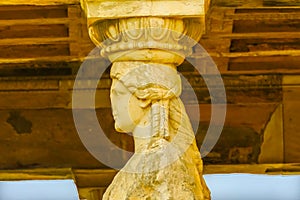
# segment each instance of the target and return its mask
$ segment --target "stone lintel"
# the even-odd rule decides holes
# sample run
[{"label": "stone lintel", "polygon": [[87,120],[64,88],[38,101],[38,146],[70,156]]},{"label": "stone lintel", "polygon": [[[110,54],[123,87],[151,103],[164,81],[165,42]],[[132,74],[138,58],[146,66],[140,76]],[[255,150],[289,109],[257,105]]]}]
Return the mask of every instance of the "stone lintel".
[{"label": "stone lintel", "polygon": [[126,0],[122,1],[116,0],[82,0],[81,4],[86,13],[89,23],[90,24],[97,20],[101,20],[110,19],[134,17],[152,16],[165,17],[163,16],[172,17],[197,17],[204,16],[206,12],[207,4],[210,2],[207,0],[176,0],[178,1],[170,0],[165,0],[161,1],[155,0],[147,0],[143,1],[137,0]]}]

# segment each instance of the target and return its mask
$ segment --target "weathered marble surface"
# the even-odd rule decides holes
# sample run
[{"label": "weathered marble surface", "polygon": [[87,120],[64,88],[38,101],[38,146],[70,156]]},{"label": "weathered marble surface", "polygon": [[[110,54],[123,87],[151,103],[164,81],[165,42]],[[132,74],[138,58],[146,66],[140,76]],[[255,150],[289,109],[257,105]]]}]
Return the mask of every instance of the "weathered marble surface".
[{"label": "weathered marble surface", "polygon": [[177,72],[176,67],[184,61],[185,57],[192,53],[192,48],[200,38],[204,31],[205,23],[205,5],[208,1],[201,0],[177,1],[122,1],[122,3],[114,1],[88,1],[82,3],[87,16],[89,34],[93,42],[101,48],[101,55],[110,59],[113,63],[111,71],[112,84],[111,89],[111,101],[116,130],[123,133],[133,132],[135,153],[124,167],[116,176],[102,198],[106,200],[120,200],[124,199],[137,200],[141,199],[154,200],[180,199],[195,200],[210,200],[210,193],[202,176],[202,160],[196,144],[193,130],[183,104],[179,97],[182,90],[181,79]]}]

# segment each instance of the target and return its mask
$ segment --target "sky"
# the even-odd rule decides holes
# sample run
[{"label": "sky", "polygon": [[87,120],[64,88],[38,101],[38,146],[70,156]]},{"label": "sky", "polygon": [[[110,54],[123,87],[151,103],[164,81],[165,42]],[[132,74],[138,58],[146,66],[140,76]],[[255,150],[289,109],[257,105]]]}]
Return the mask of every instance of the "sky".
[{"label": "sky", "polygon": [[73,180],[55,180],[53,181],[20,181],[4,182],[0,182],[0,200],[79,200],[76,187]]},{"label": "sky", "polygon": [[260,175],[238,174],[228,174],[224,175],[206,175],[205,178],[207,184],[211,191],[212,196],[212,200],[300,200],[300,176],[282,176]]},{"label": "sky", "polygon": [[[238,174],[223,174],[217,175],[205,175],[204,177],[209,188],[211,190],[212,200],[300,200],[300,176],[280,176],[260,175]],[[79,200],[76,187],[72,180],[56,180],[54,181],[22,181],[0,182],[0,200]]]}]

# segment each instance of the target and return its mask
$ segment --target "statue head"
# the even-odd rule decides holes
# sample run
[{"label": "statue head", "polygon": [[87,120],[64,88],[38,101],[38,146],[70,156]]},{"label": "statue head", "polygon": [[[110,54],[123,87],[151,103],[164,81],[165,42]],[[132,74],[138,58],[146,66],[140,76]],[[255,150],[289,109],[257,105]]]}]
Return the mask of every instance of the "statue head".
[{"label": "statue head", "polygon": [[113,114],[115,121],[115,129],[122,132],[130,132],[134,130],[136,126],[151,125],[152,129],[152,135],[162,135],[167,136],[169,133],[169,106],[170,100],[178,98],[181,92],[181,81],[180,77],[177,73],[175,66],[153,63],[144,63],[136,62],[132,63],[122,62],[117,62],[113,64],[111,71],[112,84],[111,91],[111,97]]},{"label": "statue head", "polygon": [[110,95],[114,121],[115,119],[115,129],[120,132],[132,132],[134,129],[142,120],[145,117],[147,110],[142,104],[142,100],[138,99],[135,95],[131,93],[121,81],[117,79],[113,79],[112,82],[111,91]]}]

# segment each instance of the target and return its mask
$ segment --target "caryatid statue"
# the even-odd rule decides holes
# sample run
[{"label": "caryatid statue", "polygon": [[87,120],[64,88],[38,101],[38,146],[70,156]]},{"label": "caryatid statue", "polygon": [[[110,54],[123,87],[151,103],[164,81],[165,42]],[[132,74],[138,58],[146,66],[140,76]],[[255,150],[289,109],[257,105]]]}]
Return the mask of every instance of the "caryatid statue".
[{"label": "caryatid statue", "polygon": [[103,196],[103,200],[210,200],[210,193],[202,176],[202,160],[196,144],[193,130],[183,104],[179,97],[182,91],[181,80],[176,68],[192,50],[193,45],[200,39],[204,26],[205,5],[203,1],[190,0],[170,1],[110,1],[96,0],[92,1],[86,0],[83,6],[87,14],[90,37],[95,44],[101,47],[101,55],[109,58],[113,62],[110,74],[112,81],[111,91],[110,95],[116,130],[120,132],[133,132],[135,152],[124,167],[115,177]]}]

